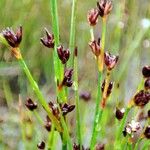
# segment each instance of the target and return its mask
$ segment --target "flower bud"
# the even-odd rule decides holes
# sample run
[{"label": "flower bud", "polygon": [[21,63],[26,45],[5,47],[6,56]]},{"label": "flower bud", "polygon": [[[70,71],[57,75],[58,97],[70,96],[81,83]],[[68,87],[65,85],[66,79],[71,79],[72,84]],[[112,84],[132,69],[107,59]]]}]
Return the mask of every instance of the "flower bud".
[{"label": "flower bud", "polygon": [[22,26],[20,26],[17,30],[15,34],[14,31],[10,28],[5,29],[2,33],[4,37],[8,43],[12,48],[15,48],[19,47],[20,42],[21,44],[22,36]]},{"label": "flower bud", "polygon": [[98,21],[99,11],[96,9],[91,9],[88,13],[87,18],[90,25],[91,26],[95,26],[96,25]]},{"label": "flower bud", "polygon": [[144,66],[142,70],[142,73],[145,78],[146,78],[150,77],[150,66]]},{"label": "flower bud", "polygon": [[35,110],[37,107],[37,103],[32,101],[32,99],[28,98],[25,104],[27,108],[31,111]]},{"label": "flower bud", "polygon": [[125,109],[124,108],[120,110],[121,109],[116,108],[116,113],[115,114],[117,119],[120,120],[123,118],[125,111]]},{"label": "flower bud", "polygon": [[100,39],[99,37],[97,42],[96,40],[90,42],[89,45],[94,55],[97,57],[99,56],[101,51],[100,48]]},{"label": "flower bud", "polygon": [[70,112],[74,110],[75,106],[76,105],[70,105],[66,103],[62,105],[61,108],[62,113],[64,116],[68,114]]},{"label": "flower bud", "polygon": [[54,48],[54,35],[49,33],[47,29],[45,29],[46,35],[47,36],[40,39],[43,45],[49,48]]},{"label": "flower bud", "polygon": [[110,12],[111,12],[112,8],[112,2],[109,0],[102,0],[99,2],[97,2],[98,12],[99,10],[99,15],[102,17],[107,17]]},{"label": "flower bud", "polygon": [[45,127],[48,132],[51,131],[51,126],[52,124],[50,119],[47,115],[46,118]]},{"label": "flower bud", "polygon": [[105,52],[104,55],[104,60],[106,67],[107,65],[108,70],[112,70],[114,68],[118,61],[119,57],[114,55],[109,54],[111,53]]},{"label": "flower bud", "polygon": [[96,143],[96,149],[94,150],[104,150],[106,148],[104,146],[106,145],[98,143],[97,145]]},{"label": "flower bud", "polygon": [[57,46],[57,51],[59,59],[61,60],[62,64],[65,64],[68,60],[70,56],[70,52],[69,49],[64,50],[62,45],[61,44],[58,48]]},{"label": "flower bud", "polygon": [[134,99],[133,99],[136,106],[138,106],[142,107],[146,105],[150,100],[150,93],[146,91],[142,90],[141,91],[137,93],[134,97]]},{"label": "flower bud", "polygon": [[45,142],[43,141],[41,142],[36,146],[41,150],[45,149]]},{"label": "flower bud", "polygon": [[85,91],[83,91],[82,93],[81,91],[80,98],[83,99],[85,101],[89,101],[91,98],[91,94],[89,92]]}]

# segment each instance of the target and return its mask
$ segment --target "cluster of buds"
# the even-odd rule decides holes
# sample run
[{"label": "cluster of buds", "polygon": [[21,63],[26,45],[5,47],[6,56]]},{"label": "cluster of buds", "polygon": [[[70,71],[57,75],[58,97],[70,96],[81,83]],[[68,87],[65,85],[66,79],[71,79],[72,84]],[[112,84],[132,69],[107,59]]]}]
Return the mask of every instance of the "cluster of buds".
[{"label": "cluster of buds", "polygon": [[140,91],[134,96],[133,100],[135,105],[137,106],[144,107],[147,103],[148,105],[148,103],[150,100],[150,93],[146,91],[142,90]]},{"label": "cluster of buds", "polygon": [[46,37],[43,37],[40,39],[43,45],[49,48],[54,48],[54,35],[50,33],[49,32],[46,28],[45,30],[46,34]]},{"label": "cluster of buds", "polygon": [[[60,108],[63,116],[67,115],[68,113],[73,111],[75,107],[75,105],[71,105],[66,103],[64,104],[60,104]],[[49,102],[49,106],[54,116],[58,119],[60,119],[60,114],[59,110],[58,105],[51,102]]]},{"label": "cluster of buds", "polygon": [[40,143],[39,142],[37,146],[39,150],[44,150],[45,148],[45,143],[46,142],[42,141]]},{"label": "cluster of buds", "polygon": [[63,80],[60,85],[58,85],[59,90],[62,90],[60,89],[64,86],[71,87],[73,83],[72,78],[73,73],[73,69],[66,69],[64,73],[64,77]]},{"label": "cluster of buds", "polygon": [[87,17],[88,21],[90,25],[91,26],[95,26],[97,24],[98,20],[98,16],[101,16],[103,18],[107,18],[108,14],[111,12],[112,8],[112,2],[109,0],[100,0],[100,2],[97,2],[97,8],[94,8],[89,11]]},{"label": "cluster of buds", "polygon": [[150,90],[150,66],[144,66],[142,70],[142,75],[143,73],[144,78],[146,78],[144,86],[146,90]]},{"label": "cluster of buds", "polygon": [[45,125],[44,125],[46,130],[49,132],[51,131],[52,122],[51,121],[49,117],[47,115],[46,118]]},{"label": "cluster of buds", "polygon": [[32,101],[32,100],[33,99],[29,98],[27,99],[25,104],[27,108],[31,111],[35,110],[37,107],[37,103]]},{"label": "cluster of buds", "polygon": [[133,119],[130,124],[129,122],[125,127],[123,133],[124,136],[131,135],[131,137],[133,137],[135,132],[136,132],[140,131],[142,127],[141,126],[139,122],[135,122]]},{"label": "cluster of buds", "polygon": [[100,55],[101,50],[99,49],[101,49],[100,45],[101,41],[100,43],[100,39],[99,37],[97,41],[95,40],[94,40],[90,42],[89,41],[89,45],[94,55],[97,57]]},{"label": "cluster of buds", "polygon": [[64,50],[62,45],[61,44],[58,48],[57,46],[57,51],[59,59],[61,60],[62,64],[64,64],[68,61],[70,56],[70,52],[69,49]]},{"label": "cluster of buds", "polygon": [[106,52],[104,54],[104,59],[105,65],[106,65],[108,70],[112,70],[114,68],[118,61],[119,57],[120,56],[111,55],[110,53]]},{"label": "cluster of buds", "polygon": [[2,31],[2,34],[7,43],[11,48],[12,55],[16,57],[18,59],[22,58],[21,57],[21,55],[19,49],[18,49],[20,44],[22,40],[22,26],[21,26],[17,29],[16,33],[10,28],[8,28]]},{"label": "cluster of buds", "polygon": [[116,110],[115,115],[118,120],[121,120],[123,118],[125,111],[125,109],[124,108],[120,109],[116,108]]}]

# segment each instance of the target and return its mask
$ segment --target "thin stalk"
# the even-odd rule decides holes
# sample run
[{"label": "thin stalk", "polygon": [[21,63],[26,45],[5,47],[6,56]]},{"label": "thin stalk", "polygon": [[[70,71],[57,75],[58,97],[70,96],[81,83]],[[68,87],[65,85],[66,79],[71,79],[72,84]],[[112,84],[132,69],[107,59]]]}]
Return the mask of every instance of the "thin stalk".
[{"label": "thin stalk", "polygon": [[33,112],[35,117],[36,117],[39,123],[43,126],[44,123],[38,112],[35,110]]},{"label": "thin stalk", "polygon": [[21,58],[18,60],[21,66],[21,67],[24,71],[31,85],[31,86],[36,94],[38,98],[39,103],[40,103],[48,114],[48,115],[52,121],[55,125],[58,131],[61,131],[62,130],[59,122],[55,116],[54,116],[49,108],[49,107],[40,90],[37,84],[34,80],[26,64],[23,59],[24,58]]},{"label": "thin stalk", "polygon": [[[94,121],[92,135],[90,146],[90,149],[93,150],[96,142],[97,136],[97,127],[101,119],[103,113],[103,109],[100,108],[100,103],[102,95],[101,88],[103,68],[104,56],[105,41],[106,31],[106,19],[103,18],[102,21],[103,24],[102,29],[102,35],[101,50],[101,57],[100,62],[99,64],[98,62],[98,68],[101,68],[98,71],[98,85],[97,94],[96,105],[95,112]],[[93,39],[94,35],[92,31],[93,31],[91,28],[91,39]],[[99,65],[100,64],[100,66]]]},{"label": "thin stalk", "polygon": [[[57,4],[57,0],[50,0],[51,11],[52,19],[52,24],[54,36],[55,42],[54,50],[53,55],[54,62],[53,60],[54,66],[55,76],[55,80],[56,86],[57,88],[57,84],[58,80],[60,83],[63,79],[64,73],[64,67],[59,58],[58,57],[57,52],[57,48],[59,45],[59,23],[58,19]],[[56,88],[56,92],[60,103],[62,102],[66,102],[67,100],[65,89],[66,88],[62,88],[62,90],[59,90]]]},{"label": "thin stalk", "polygon": [[138,150],[139,149],[139,145],[143,138],[139,138],[135,145],[134,150]]},{"label": "thin stalk", "polygon": [[[69,48],[71,53],[73,54],[73,53],[75,46],[75,35],[76,21],[76,5],[77,7],[76,3],[77,5],[77,0],[72,0],[72,7],[71,20],[70,33]],[[69,61],[68,62],[69,66],[73,66],[73,55],[71,55]]]},{"label": "thin stalk", "polygon": [[[78,59],[75,53],[74,61],[74,87],[75,93],[76,107],[76,119],[77,133],[77,137],[78,143],[80,146],[80,150],[82,149],[82,144],[81,129],[81,124],[80,115],[79,100],[78,84],[78,65],[77,61],[78,63]],[[78,52],[74,52],[76,53]]]},{"label": "thin stalk", "polygon": [[55,128],[53,124],[52,123],[51,132],[49,132],[48,141],[48,150],[52,150],[53,145],[54,141],[54,136]]}]

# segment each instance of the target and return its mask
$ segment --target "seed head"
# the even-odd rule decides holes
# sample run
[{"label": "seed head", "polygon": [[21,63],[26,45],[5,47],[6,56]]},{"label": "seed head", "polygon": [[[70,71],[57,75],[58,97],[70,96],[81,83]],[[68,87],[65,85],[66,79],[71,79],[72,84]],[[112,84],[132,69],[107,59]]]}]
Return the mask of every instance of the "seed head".
[{"label": "seed head", "polygon": [[45,149],[45,142],[43,141],[41,142],[36,146],[41,150]]},{"label": "seed head", "polygon": [[142,70],[142,73],[145,78],[146,78],[150,77],[150,66],[144,66]]},{"label": "seed head", "polygon": [[72,81],[73,69],[66,69],[64,73],[64,78],[62,82],[63,87],[64,86],[71,87],[73,83]]},{"label": "seed head", "polygon": [[120,120],[123,118],[125,110],[124,108],[120,110],[121,109],[116,108],[116,114],[115,114],[117,119]]},{"label": "seed head", "polygon": [[15,34],[14,31],[10,28],[6,28],[6,29],[2,31],[2,33],[4,37],[8,43],[12,48],[16,48],[19,47],[20,42],[21,44],[22,36],[22,26],[20,26],[17,30]]},{"label": "seed head", "polygon": [[70,105],[66,103],[62,105],[61,108],[62,113],[64,116],[68,114],[70,112],[74,110],[75,106],[76,105]]},{"label": "seed head", "polygon": [[29,98],[27,99],[25,104],[27,108],[31,111],[35,110],[37,107],[37,103],[32,101],[32,100],[33,99]]},{"label": "seed head", "polygon": [[99,13],[98,9],[91,9],[88,13],[87,18],[90,25],[91,26],[95,26],[97,24],[98,20]]},{"label": "seed head", "polygon": [[100,2],[97,2],[98,12],[99,10],[99,15],[102,17],[107,17],[110,12],[111,12],[112,8],[112,2],[109,0],[100,0]]},{"label": "seed head", "polygon": [[46,37],[43,37],[40,39],[43,45],[49,48],[54,48],[54,35],[49,33],[49,32],[45,27]]},{"label": "seed head", "polygon": [[145,89],[148,90],[150,89],[150,77],[148,78],[147,78],[144,84]]},{"label": "seed head", "polygon": [[150,125],[148,126],[147,126],[144,132],[144,134],[147,139],[150,139]]},{"label": "seed head", "polygon": [[90,42],[89,45],[94,55],[97,57],[100,55],[101,51],[100,48],[101,50],[100,45],[100,39],[99,37],[97,42],[96,40]]},{"label": "seed head", "polygon": [[96,145],[96,150],[104,150],[106,148],[104,146],[106,145],[99,143]]},{"label": "seed head", "polygon": [[61,60],[62,64],[64,64],[68,61],[70,54],[70,53],[69,49],[64,50],[62,45],[58,46],[60,47],[57,47],[57,51],[59,59]]},{"label": "seed head", "polygon": [[138,106],[142,107],[146,105],[146,103],[147,105],[150,100],[150,93],[146,91],[142,90],[141,91],[137,93],[134,97],[134,102],[136,106]]},{"label": "seed head", "polygon": [[111,55],[110,53],[106,52],[105,52],[104,56],[104,60],[106,67],[107,65],[108,70],[112,70],[114,68],[118,61],[119,57],[120,56]]}]

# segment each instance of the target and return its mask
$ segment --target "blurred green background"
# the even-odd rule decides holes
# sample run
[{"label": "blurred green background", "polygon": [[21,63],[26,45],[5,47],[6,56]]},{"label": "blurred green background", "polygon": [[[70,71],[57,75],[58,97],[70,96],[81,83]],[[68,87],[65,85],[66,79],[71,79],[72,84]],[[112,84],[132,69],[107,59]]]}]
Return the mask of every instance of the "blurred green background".
[{"label": "blurred green background", "polygon": [[[110,110],[114,112],[116,105],[126,103],[133,94],[142,78],[141,69],[143,65],[150,65],[150,0],[113,0],[113,10],[109,17],[107,25],[106,44],[106,50],[114,54],[120,54],[119,63],[112,75],[112,80],[120,84],[119,92],[112,97],[109,103],[112,106]],[[23,39],[21,45],[21,52],[34,77],[39,84],[42,92],[48,100],[56,100],[55,94],[54,75],[53,70],[52,51],[44,47],[40,42],[40,38],[44,36],[44,29],[45,27],[52,32],[50,8],[50,0],[0,0],[0,29],[1,31],[7,27],[11,27],[15,30],[19,25],[23,25]],[[18,105],[18,95],[20,94],[24,106],[25,97],[31,97],[36,100],[36,98],[26,78],[15,59],[11,56],[10,52],[7,48],[0,44],[0,149],[22,149],[22,140],[20,139],[21,135],[19,122]],[[87,12],[92,8],[96,7],[96,0],[78,0],[77,9],[76,38],[76,44],[79,50],[79,92],[86,91],[91,93],[92,97],[91,101],[85,104],[85,102],[81,101],[81,106],[86,108],[82,114],[83,119],[82,123],[84,124],[83,128],[84,134],[83,132],[84,143],[89,146],[90,132],[92,126],[93,110],[95,105],[97,68],[96,66],[94,57],[88,45],[90,37],[90,28],[87,21]],[[71,8],[72,0],[58,0],[59,23],[60,29],[60,42],[67,48],[69,44],[70,25],[71,13]],[[98,38],[101,34],[101,21],[99,18],[99,22],[95,29],[95,37]],[[35,138],[31,145],[35,148],[39,137],[43,136],[42,132],[38,131],[39,136]],[[111,135],[112,128],[104,133],[105,134]],[[39,125],[32,124],[35,128],[39,128]],[[71,99],[73,104],[73,96],[70,95],[69,99]],[[26,132],[30,132],[29,127]],[[108,138],[112,139],[113,135]],[[40,115],[44,115],[42,111]],[[113,115],[110,120],[114,118]]]}]

